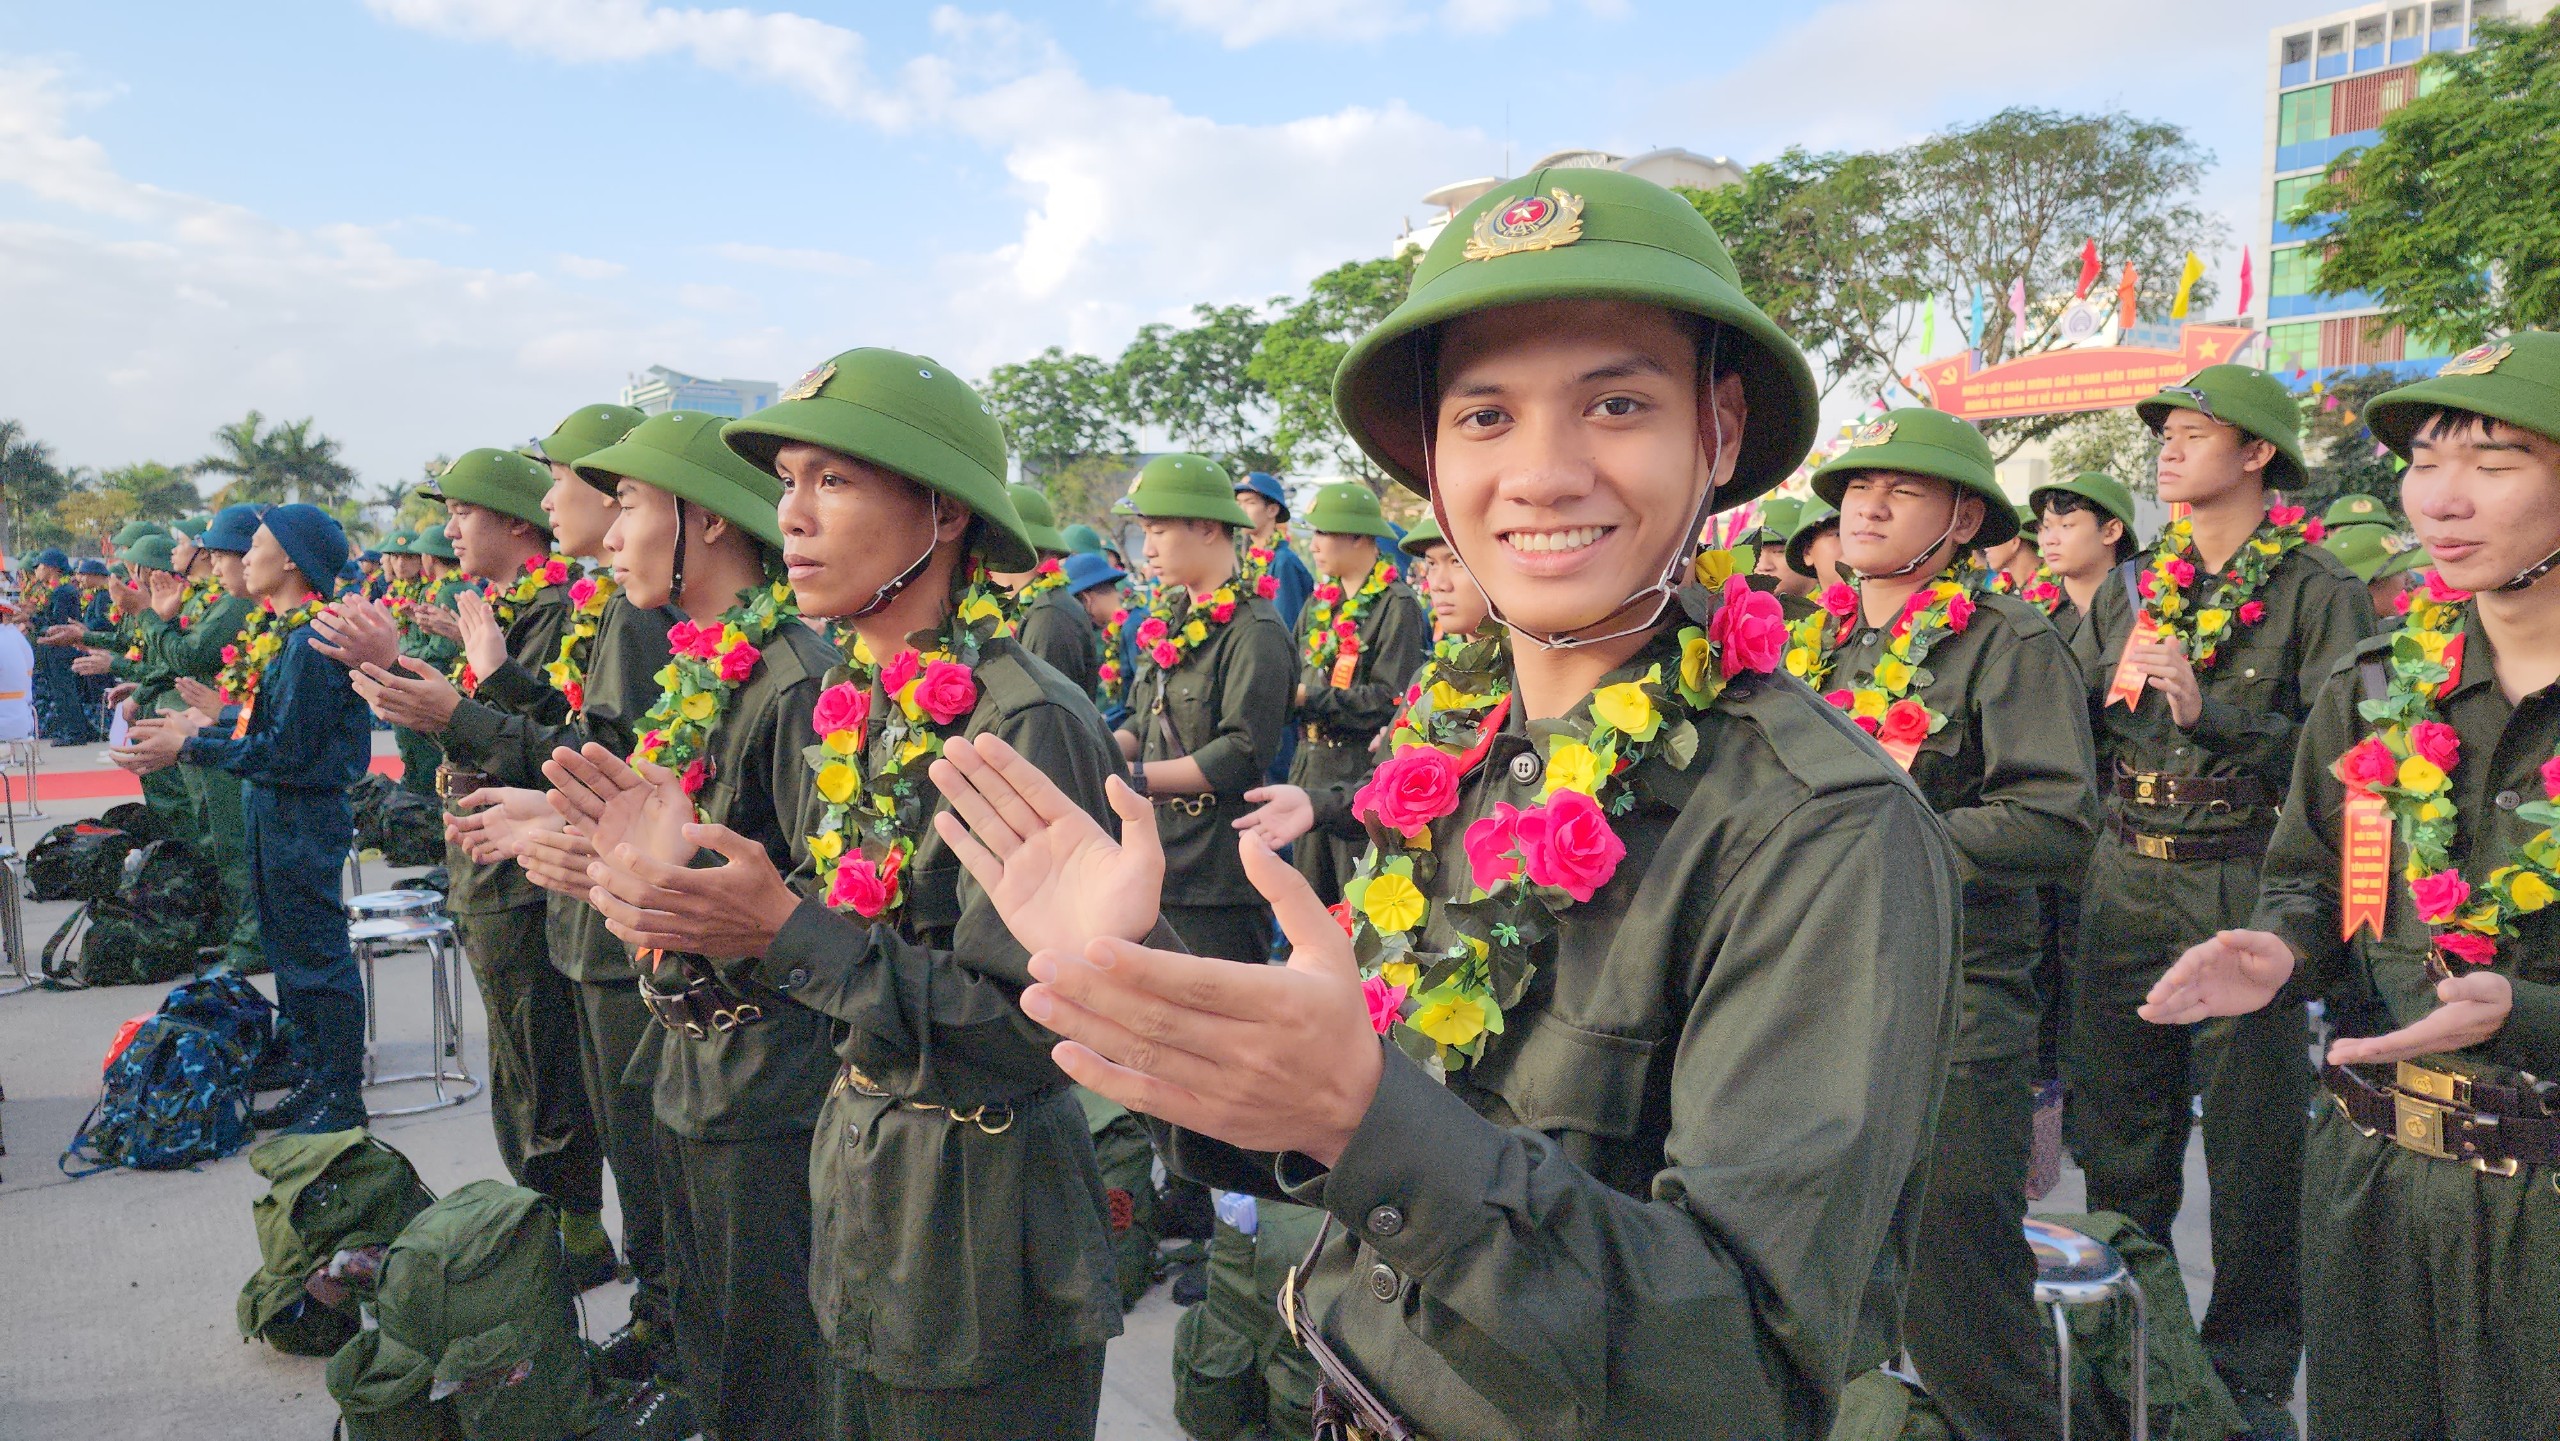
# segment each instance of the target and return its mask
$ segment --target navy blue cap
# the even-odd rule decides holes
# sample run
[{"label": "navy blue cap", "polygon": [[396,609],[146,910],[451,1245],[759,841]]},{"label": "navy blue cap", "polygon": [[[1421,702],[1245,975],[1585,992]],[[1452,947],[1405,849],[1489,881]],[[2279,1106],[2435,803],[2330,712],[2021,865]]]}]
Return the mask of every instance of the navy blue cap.
[{"label": "navy blue cap", "polygon": [[58,548],[46,548],[34,558],[33,564],[39,566],[50,566],[59,571],[67,571],[71,569],[71,562],[65,553]]},{"label": "navy blue cap", "polygon": [[244,503],[225,507],[215,514],[210,525],[198,541],[200,548],[244,554],[251,544],[265,509],[262,505]]},{"label": "navy blue cap", "polygon": [[108,576],[111,572],[103,559],[92,557],[83,559],[77,564],[76,573],[82,575]]},{"label": "navy blue cap", "polygon": [[319,508],[304,502],[277,506],[266,513],[260,522],[323,600],[332,597],[349,552],[346,534],[338,521]]},{"label": "navy blue cap", "polygon": [[1268,473],[1254,471],[1249,473],[1234,488],[1239,493],[1251,492],[1268,500],[1280,507],[1284,519],[1289,517],[1290,509],[1286,494],[1279,481]]},{"label": "navy blue cap", "polygon": [[1068,555],[1062,562],[1067,589],[1071,595],[1080,595],[1086,591],[1125,578],[1126,572],[1114,565],[1105,555],[1089,552]]},{"label": "navy blue cap", "polygon": [[368,548],[361,553],[359,560],[364,563],[375,563],[383,560],[383,553],[380,549]]}]

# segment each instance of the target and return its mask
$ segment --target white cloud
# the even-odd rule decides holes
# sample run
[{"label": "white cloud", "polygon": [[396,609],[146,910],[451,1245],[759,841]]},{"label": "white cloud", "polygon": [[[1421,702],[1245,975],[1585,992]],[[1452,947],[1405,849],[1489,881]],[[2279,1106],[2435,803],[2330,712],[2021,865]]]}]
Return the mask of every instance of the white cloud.
[{"label": "white cloud", "polygon": [[626,273],[628,267],[619,262],[567,253],[555,257],[555,267],[562,273],[578,279],[599,280],[616,278]]},{"label": "white cloud", "polygon": [[[1553,0],[1334,0],[1298,0],[1289,4],[1268,0],[1148,0],[1151,10],[1184,28],[1215,37],[1225,48],[1240,49],[1275,40],[1366,43],[1435,26],[1458,34],[1495,35],[1554,10]],[[1580,9],[1599,18],[1618,19],[1628,14],[1628,0],[1582,0]]]}]

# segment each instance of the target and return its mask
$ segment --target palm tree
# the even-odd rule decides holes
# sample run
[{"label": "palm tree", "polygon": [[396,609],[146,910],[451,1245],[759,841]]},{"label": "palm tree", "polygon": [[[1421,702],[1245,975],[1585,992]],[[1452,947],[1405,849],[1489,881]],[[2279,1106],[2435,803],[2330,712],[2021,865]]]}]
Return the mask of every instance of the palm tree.
[{"label": "palm tree", "polygon": [[141,519],[166,521],[178,519],[199,508],[203,502],[187,473],[156,462],[142,462],[107,472],[101,479],[104,486],[130,496],[135,515]]},{"label": "palm tree", "polygon": [[338,459],[339,441],[314,433],[311,417],[266,428],[262,414],[252,409],[241,421],[219,427],[213,434],[219,449],[195,463],[196,471],[233,477],[213,498],[214,504],[298,502],[335,503],[348,499],[357,479],[355,472]]},{"label": "palm tree", "polygon": [[0,515],[5,515],[8,530],[0,538],[0,551],[15,543],[21,517],[45,514],[68,493],[69,483],[54,462],[49,445],[31,438],[20,421],[0,418]]},{"label": "palm tree", "polygon": [[356,472],[339,460],[340,442],[313,432],[314,420],[307,418],[279,426],[268,438],[279,468],[290,485],[294,499],[319,504],[334,504],[349,501],[357,480]]},{"label": "palm tree", "polygon": [[219,505],[280,500],[281,490],[264,433],[262,414],[252,408],[241,421],[219,427],[213,434],[219,449],[194,463],[197,472],[233,478],[215,493],[212,503]]}]

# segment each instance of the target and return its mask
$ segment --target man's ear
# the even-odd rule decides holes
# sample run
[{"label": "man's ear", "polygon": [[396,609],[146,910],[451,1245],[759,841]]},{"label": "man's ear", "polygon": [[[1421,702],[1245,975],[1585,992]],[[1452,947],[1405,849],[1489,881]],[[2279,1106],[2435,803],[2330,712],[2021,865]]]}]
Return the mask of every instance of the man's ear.
[{"label": "man's ear", "polygon": [[2266,471],[2278,453],[2276,446],[2271,442],[2251,436],[2245,443],[2242,452],[2242,463],[2244,472],[2262,479]]},{"label": "man's ear", "polygon": [[1959,544],[1970,542],[1980,532],[1987,515],[1987,504],[1982,498],[1959,488],[1953,519],[1954,525],[1953,538]]},{"label": "man's ear", "polygon": [[1698,430],[1701,453],[1711,467],[1710,485],[1719,488],[1732,477],[1747,422],[1748,405],[1740,375],[1729,372],[1699,386]]}]

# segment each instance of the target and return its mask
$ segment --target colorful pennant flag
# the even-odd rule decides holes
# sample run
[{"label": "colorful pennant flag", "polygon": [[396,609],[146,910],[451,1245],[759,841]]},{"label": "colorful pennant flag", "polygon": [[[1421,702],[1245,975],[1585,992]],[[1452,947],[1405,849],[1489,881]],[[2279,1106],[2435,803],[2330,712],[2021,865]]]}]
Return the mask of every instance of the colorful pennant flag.
[{"label": "colorful pennant flag", "polygon": [[2102,270],[2096,238],[2092,237],[2085,241],[2081,254],[2081,269],[2074,300],[2085,299]]},{"label": "colorful pennant flag", "polygon": [[1926,303],[1921,341],[1921,352],[1924,357],[1935,356],[1935,300],[1932,296]]},{"label": "colorful pennant flag", "polygon": [[2118,291],[2119,325],[2121,329],[2130,330],[2137,320],[2138,270],[2129,262],[2124,265]]},{"label": "colorful pennant flag", "polygon": [[1973,290],[1971,323],[1969,335],[1970,349],[1980,351],[1986,319],[1984,294],[1978,284]]},{"label": "colorful pennant flag", "polygon": [[2245,315],[2249,309],[2253,294],[2252,260],[2250,250],[2244,246],[2239,278],[2238,313]]},{"label": "colorful pennant flag", "polygon": [[2192,289],[2205,273],[2205,266],[2192,250],[2187,255],[2170,312],[2171,319],[2184,319],[2188,314]]},{"label": "colorful pennant flag", "polygon": [[2023,346],[2027,339],[2026,300],[2023,277],[2013,279],[2008,298],[2008,305],[2013,317],[2013,343]]}]

